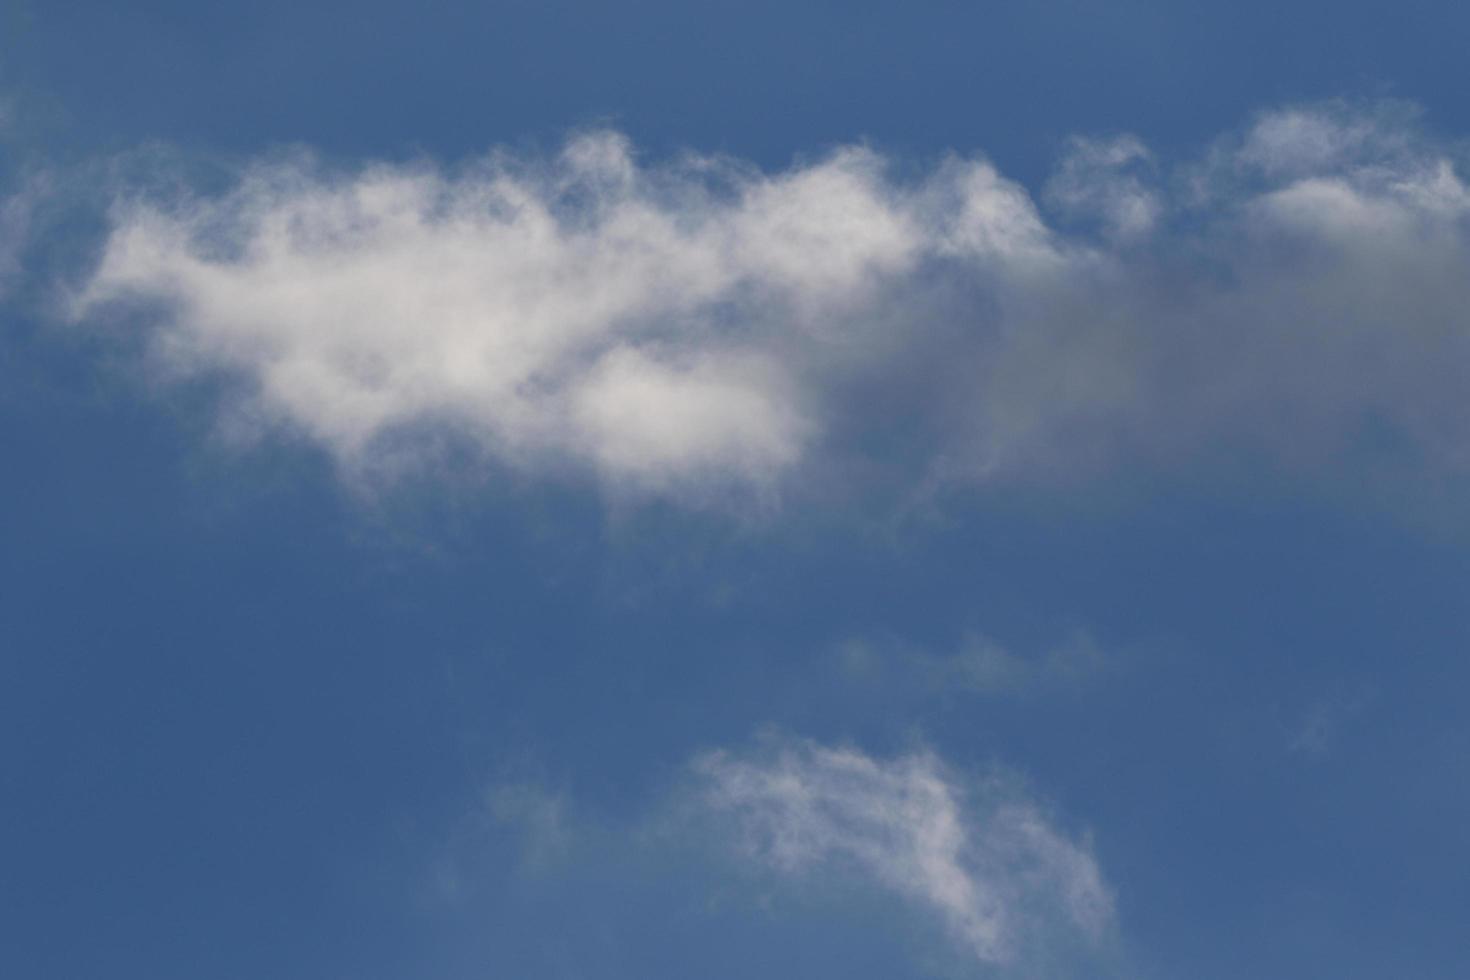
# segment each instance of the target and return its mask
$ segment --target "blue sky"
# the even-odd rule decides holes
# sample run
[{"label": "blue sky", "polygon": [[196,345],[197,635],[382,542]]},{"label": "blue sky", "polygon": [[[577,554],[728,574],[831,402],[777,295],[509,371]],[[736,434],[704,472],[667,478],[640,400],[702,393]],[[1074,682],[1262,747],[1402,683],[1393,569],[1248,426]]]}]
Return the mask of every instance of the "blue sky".
[{"label": "blue sky", "polygon": [[1460,78],[1470,14],[1443,2],[1379,9],[1323,4],[630,3],[110,5],[10,3],[0,7],[0,969],[5,977],[457,980],[474,977],[1232,978],[1463,977],[1470,884],[1466,618],[1470,296],[1470,108]]}]

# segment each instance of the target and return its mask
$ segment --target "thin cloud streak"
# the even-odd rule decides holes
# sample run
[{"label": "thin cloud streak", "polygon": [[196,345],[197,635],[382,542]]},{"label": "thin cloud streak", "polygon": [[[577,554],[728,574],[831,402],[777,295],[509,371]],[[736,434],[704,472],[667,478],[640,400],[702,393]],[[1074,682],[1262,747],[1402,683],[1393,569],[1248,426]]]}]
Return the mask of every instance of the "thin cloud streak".
[{"label": "thin cloud streak", "polygon": [[1035,805],[1014,789],[995,784],[964,787],[935,756],[926,752],[882,760],[848,748],[830,748],[806,741],[780,740],[755,753],[712,752],[695,760],[704,808],[732,819],[743,855],[782,876],[820,875],[846,868],[856,871],[877,886],[938,917],[958,945],[976,960],[990,964],[1014,964],[1037,951],[1037,944],[1068,935],[1095,944],[1113,928],[1113,898],[1089,849],[1059,832]]}]

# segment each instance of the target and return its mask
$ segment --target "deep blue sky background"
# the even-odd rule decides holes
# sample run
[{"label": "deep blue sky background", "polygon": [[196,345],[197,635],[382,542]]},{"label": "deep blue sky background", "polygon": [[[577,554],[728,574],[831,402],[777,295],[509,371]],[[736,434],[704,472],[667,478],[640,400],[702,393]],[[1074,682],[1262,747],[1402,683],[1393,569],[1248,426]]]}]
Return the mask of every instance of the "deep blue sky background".
[{"label": "deep blue sky background", "polygon": [[484,4],[439,1],[421,4],[265,3],[201,7],[197,4],[9,4],[6,77],[11,89],[35,100],[53,141],[75,148],[130,148],[149,138],[238,153],[296,140],[343,155],[478,154],[491,144],[559,138],[569,126],[611,121],[654,150],[689,147],[733,153],[771,167],[835,144],[868,137],[884,147],[921,155],[980,148],[1016,177],[1035,181],[1052,165],[1061,140],[1078,133],[1138,132],[1164,150],[1205,141],[1265,106],[1346,96],[1393,95],[1421,101],[1449,131],[1470,128],[1470,111],[1460,97],[1459,53],[1470,36],[1470,16],[1447,3],[1419,0],[1386,9],[1363,3],[982,3],[762,2],[589,4],[562,0]]},{"label": "deep blue sky background", "polygon": [[[718,861],[696,845],[673,851],[628,842],[694,750],[746,741],[762,725],[892,753],[921,739],[963,766],[998,760],[1023,772],[1074,828],[1087,828],[1116,895],[1129,975],[1166,978],[1463,977],[1470,896],[1470,725],[1465,720],[1468,549],[1459,518],[1414,521],[1374,503],[1281,480],[1135,479],[1125,487],[961,494],[941,518],[885,529],[848,514],[806,514],[758,527],[656,505],[621,513],[578,487],[406,488],[375,504],[353,497],[310,447],[270,444],[240,453],[212,442],[200,392],[148,391],[118,352],[46,321],[47,254],[84,244],[42,243],[5,309],[0,356],[0,976],[28,978],[311,978],[909,976],[925,967],[882,908],[777,898],[774,912],[720,893]],[[11,4],[4,12],[0,89],[12,106],[4,163],[14,173],[164,142],[197,153],[251,154],[300,141],[338,158],[468,157],[498,143],[556,142],[568,128],[611,121],[654,155],[689,146],[779,166],[863,138],[911,160],[976,149],[1036,188],[1069,134],[1133,130],[1163,153],[1198,147],[1268,106],[1333,97],[1391,95],[1418,101],[1441,132],[1470,134],[1463,70],[1470,10],[1453,4],[861,3],[135,4]],[[843,642],[875,635],[943,651],[979,631],[1021,651],[1046,648],[1080,629],[1095,637],[1110,665],[1088,686],[1009,696],[872,686],[837,669]],[[566,795],[574,839],[560,862],[528,864],[518,832],[477,815],[486,785],[529,778]],[[1293,750],[1293,737],[1322,705],[1339,706],[1321,747]],[[445,861],[465,880],[453,897],[434,884]]]}]

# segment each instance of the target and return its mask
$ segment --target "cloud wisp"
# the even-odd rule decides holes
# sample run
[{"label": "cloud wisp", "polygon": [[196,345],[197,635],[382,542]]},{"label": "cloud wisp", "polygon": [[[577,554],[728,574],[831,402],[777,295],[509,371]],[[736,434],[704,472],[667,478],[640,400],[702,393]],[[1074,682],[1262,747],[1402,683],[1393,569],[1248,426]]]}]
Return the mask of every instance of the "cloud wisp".
[{"label": "cloud wisp", "polygon": [[1336,467],[1387,447],[1408,465],[1461,474],[1470,464],[1470,406],[1461,395],[1470,343],[1470,194],[1452,148],[1427,136],[1403,107],[1330,105],[1270,112],[1191,162],[1165,166],[1137,139],[1077,140],[1038,202],[983,159],[950,156],[917,176],[904,176],[875,150],[851,146],[776,174],[706,155],[643,164],[626,137],[607,132],[579,135],[550,157],[498,152],[470,166],[380,165],[345,172],[305,159],[251,165],[225,194],[118,192],[100,262],[76,291],[75,314],[98,321],[124,307],[145,318],[155,358],[176,376],[223,375],[244,382],[243,411],[317,442],[353,473],[392,471],[447,440],[518,473],[591,472],[619,492],[695,499],[713,492],[763,496],[823,474],[902,470],[894,479],[928,486],[1094,473],[1130,460],[1165,466],[1241,451],[1289,468]]},{"label": "cloud wisp", "polygon": [[781,741],[753,754],[710,753],[696,760],[703,807],[731,818],[743,855],[787,877],[850,871],[937,918],[972,960],[991,965],[1015,964],[1037,951],[1037,943],[1064,937],[1097,943],[1112,929],[1113,899],[1088,848],[1060,833],[1034,804],[1014,789],[993,784],[965,786],[932,754],[922,753],[881,760],[852,749],[826,747],[803,741]]},{"label": "cloud wisp", "polygon": [[1109,672],[1116,664],[1091,635],[1079,629],[1037,652],[1022,654],[979,632],[966,632],[953,650],[939,653],[894,636],[852,637],[839,644],[837,651],[837,666],[851,681],[880,686],[890,695],[906,689],[925,694],[966,693],[1017,696],[1076,691]]}]

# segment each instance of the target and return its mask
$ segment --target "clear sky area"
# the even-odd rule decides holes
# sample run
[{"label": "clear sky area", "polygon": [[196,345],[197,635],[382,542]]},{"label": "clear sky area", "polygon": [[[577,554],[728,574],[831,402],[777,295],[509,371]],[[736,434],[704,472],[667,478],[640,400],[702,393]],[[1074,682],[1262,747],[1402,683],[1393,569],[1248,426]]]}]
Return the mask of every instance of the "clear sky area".
[{"label": "clear sky area", "polygon": [[749,2],[94,3],[0,0],[0,978],[26,980],[683,980],[693,978],[1272,980],[1470,977],[1470,601],[1470,7],[1437,0],[1401,3]]}]

